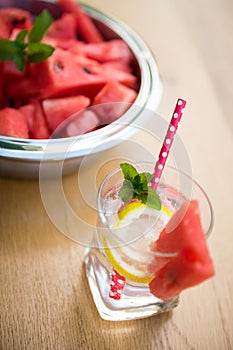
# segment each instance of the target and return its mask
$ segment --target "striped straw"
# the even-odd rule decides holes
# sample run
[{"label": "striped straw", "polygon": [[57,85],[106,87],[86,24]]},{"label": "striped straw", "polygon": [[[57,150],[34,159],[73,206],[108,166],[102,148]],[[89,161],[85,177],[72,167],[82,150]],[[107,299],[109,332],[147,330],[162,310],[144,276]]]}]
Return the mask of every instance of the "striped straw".
[{"label": "striped straw", "polygon": [[152,184],[151,186],[154,191],[156,191],[159,181],[169,153],[171,147],[174,139],[174,137],[178,127],[178,124],[181,118],[183,113],[183,109],[184,109],[186,105],[186,101],[182,99],[178,99],[177,103],[170,122],[162,147],[160,151],[159,157],[154,169],[154,175],[152,180]]}]

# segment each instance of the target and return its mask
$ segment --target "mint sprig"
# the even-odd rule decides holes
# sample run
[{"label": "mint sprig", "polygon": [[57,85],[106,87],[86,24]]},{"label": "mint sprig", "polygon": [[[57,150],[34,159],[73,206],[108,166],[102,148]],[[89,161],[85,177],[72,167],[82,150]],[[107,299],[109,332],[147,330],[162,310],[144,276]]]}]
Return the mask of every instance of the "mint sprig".
[{"label": "mint sprig", "polygon": [[0,42],[0,61],[14,60],[15,65],[19,71],[23,72],[25,68],[27,60],[31,63],[37,63],[46,60],[50,56],[51,56],[55,49],[51,46],[47,44],[41,43],[41,41],[46,33],[51,24],[53,20],[49,12],[45,9],[36,19],[33,26],[31,30],[24,30],[20,31],[15,40],[1,39]]},{"label": "mint sprig", "polygon": [[123,202],[127,202],[135,198],[146,204],[151,207],[157,210],[161,210],[161,201],[158,194],[150,187],[150,183],[153,177],[153,174],[147,172],[139,173],[131,164],[125,163],[121,163],[120,166],[122,170],[124,177],[124,181],[122,186],[119,192],[119,196]]}]

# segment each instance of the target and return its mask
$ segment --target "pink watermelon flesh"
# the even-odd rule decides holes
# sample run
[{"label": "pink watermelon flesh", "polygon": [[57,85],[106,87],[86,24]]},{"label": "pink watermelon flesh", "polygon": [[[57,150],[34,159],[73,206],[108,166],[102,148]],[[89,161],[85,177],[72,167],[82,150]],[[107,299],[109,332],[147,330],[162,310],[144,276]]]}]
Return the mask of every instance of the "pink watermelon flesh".
[{"label": "pink watermelon flesh", "polygon": [[186,213],[184,213],[187,204],[184,204],[179,211],[175,214],[161,234],[159,238],[153,245],[151,249],[157,252],[166,253],[177,253],[176,256],[168,258],[155,258],[153,263],[150,267],[150,271],[153,271],[155,276],[149,285],[151,293],[157,297],[165,300],[177,295],[183,290],[198,284],[213,276],[214,274],[214,268],[213,263],[210,257],[204,233],[201,224],[198,203],[195,199],[189,203]]},{"label": "pink watermelon flesh", "polygon": [[49,128],[51,132],[54,132],[57,127],[65,120],[69,117],[90,105],[90,100],[88,97],[79,95],[80,96],[72,96],[68,97],[51,99],[47,99],[43,100],[42,104],[43,108]]},{"label": "pink watermelon flesh", "polygon": [[3,19],[0,16],[0,39],[6,39],[10,37],[10,32],[9,28]]},{"label": "pink watermelon flesh", "polygon": [[8,84],[7,89],[7,93],[10,98],[23,95],[25,97],[36,96],[42,98],[55,97],[73,94],[84,94],[90,97],[94,97],[106,83],[110,79],[118,81],[131,87],[135,85],[137,78],[131,74],[114,69],[110,67],[105,67],[97,63],[97,64],[92,63],[91,70],[81,64],[74,54],[65,50],[60,49],[56,49],[53,54],[47,60],[40,63],[30,65],[30,74],[31,76],[16,82],[12,79]]},{"label": "pink watermelon flesh", "polygon": [[109,80],[102,89],[96,96],[93,101],[93,105],[97,105],[94,108],[100,119],[102,124],[107,124],[112,122],[120,117],[127,110],[137,97],[137,93],[132,89],[127,87],[122,84],[115,81]]},{"label": "pink watermelon flesh", "polygon": [[19,111],[23,113],[26,118],[29,130],[30,137],[33,131],[33,123],[35,111],[35,105],[33,104],[26,104],[28,105],[23,105],[23,106],[19,108]]},{"label": "pink watermelon flesh", "polygon": [[0,135],[13,137],[22,138],[29,138],[29,131],[27,122],[26,118],[23,113],[13,108],[8,108],[8,107],[1,110],[0,111]]},{"label": "pink watermelon flesh", "polygon": [[76,20],[76,24],[78,32],[83,39],[88,42],[98,43],[103,41],[103,39],[101,33],[100,33],[90,17],[86,14],[76,2],[72,0],[57,0],[58,3],[65,12],[71,13],[75,16]]},{"label": "pink watermelon flesh", "polygon": [[72,14],[66,13],[64,13],[60,18],[54,21],[50,27],[48,32],[47,35],[57,38],[66,39],[76,39],[76,22],[75,18]]},{"label": "pink watermelon flesh", "polygon": [[39,101],[32,101],[33,105],[34,103],[35,109],[34,116],[32,126],[32,138],[37,139],[45,139],[49,138],[50,134],[45,117],[44,113],[42,109],[41,104]]},{"label": "pink watermelon flesh", "polygon": [[90,110],[86,110],[79,113],[78,113],[68,125],[66,129],[66,136],[68,137],[81,135],[94,130],[96,129],[99,123],[99,119],[98,118],[94,112]]},{"label": "pink watermelon flesh", "polygon": [[[0,27],[4,29],[4,36],[5,38],[8,31],[8,38],[14,28],[18,28],[22,30],[25,29],[29,29],[32,27],[32,23],[31,14],[27,11],[21,9],[8,7],[9,8],[4,8],[0,9],[0,23],[2,23]],[[7,32],[6,30],[7,27]]]},{"label": "pink watermelon flesh", "polygon": [[127,45],[123,40],[119,39],[115,39],[115,40],[106,41],[98,44],[94,43],[84,44],[83,47],[83,54],[87,57],[95,60],[101,63],[106,62],[117,61],[117,62],[121,61],[126,62],[131,62],[133,58],[133,57],[132,53]]}]

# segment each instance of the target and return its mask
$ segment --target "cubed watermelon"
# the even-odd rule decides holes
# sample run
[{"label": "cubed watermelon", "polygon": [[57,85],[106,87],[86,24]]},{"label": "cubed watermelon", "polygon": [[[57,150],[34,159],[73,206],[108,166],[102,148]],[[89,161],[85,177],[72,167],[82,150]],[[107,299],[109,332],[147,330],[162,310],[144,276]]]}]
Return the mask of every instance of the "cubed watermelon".
[{"label": "cubed watermelon", "polygon": [[31,14],[27,11],[20,9],[16,8],[12,8],[8,7],[10,8],[1,8],[0,11],[0,23],[5,23],[5,28],[6,26],[9,34],[9,36],[14,28],[25,29],[29,29],[31,28],[33,23],[32,24]]},{"label": "cubed watermelon", "polygon": [[162,253],[176,253],[176,255],[168,259],[164,259],[164,264],[162,261],[163,258],[155,258],[153,263],[150,267],[150,271],[154,271],[155,276],[149,285],[151,293],[162,299],[168,299],[177,295],[183,290],[200,283],[214,275],[214,268],[212,260],[210,257],[204,233],[202,228],[198,204],[197,200],[192,200],[187,207],[187,202],[182,206],[180,210],[176,212],[166,227],[162,232],[159,238],[152,247],[152,250]]},{"label": "cubed watermelon", "polygon": [[33,103],[35,108],[32,126],[32,132],[31,130],[32,138],[37,139],[46,139],[50,137],[50,133],[48,127],[43,110],[42,111],[41,103],[38,101],[35,100],[31,102]]},{"label": "cubed watermelon", "polygon": [[51,46],[55,48],[59,48],[65,50],[73,50],[73,48],[79,45],[79,42],[77,40],[71,39],[65,39],[56,37],[52,37],[52,36],[47,35],[43,37],[42,42]]},{"label": "cubed watermelon", "polygon": [[102,124],[107,124],[112,122],[117,119],[129,108],[136,98],[137,94],[135,90],[131,89],[116,81],[110,80],[105,85],[102,89],[96,96],[93,101],[93,105],[96,105],[95,110],[98,115],[100,119]]},{"label": "cubed watermelon", "polygon": [[88,42],[91,42],[98,43],[103,41],[103,38],[101,34],[97,28],[94,24],[92,20],[81,8],[75,1],[71,0],[57,0],[58,3],[65,12],[71,13],[75,16],[76,20],[77,29],[82,39]]},{"label": "cubed watermelon", "polygon": [[50,27],[48,32],[47,35],[57,38],[66,39],[73,39],[75,40],[77,38],[76,33],[76,20],[73,14],[71,13],[64,13],[60,18],[54,21]]},{"label": "cubed watermelon", "polygon": [[129,62],[123,61],[107,61],[109,62],[104,62],[103,65],[105,67],[111,67],[112,69],[121,71],[126,72],[132,74],[133,71],[132,66]]},{"label": "cubed watermelon", "polygon": [[115,61],[119,61],[132,62],[133,58],[133,55],[127,44],[122,40],[120,39],[117,39],[113,40],[107,41],[100,43],[91,43],[83,45],[83,52],[87,57],[98,61],[102,63],[104,62]]},{"label": "cubed watermelon", "polygon": [[4,107],[4,84],[3,69],[3,62],[0,62],[0,109]]},{"label": "cubed watermelon", "polygon": [[10,37],[10,32],[9,28],[6,23],[4,19],[0,17],[0,39],[6,39]]},{"label": "cubed watermelon", "polygon": [[19,108],[19,111],[23,113],[26,118],[29,130],[29,135],[32,136],[33,130],[33,123],[35,112],[35,106],[32,102],[31,104],[26,104]]},{"label": "cubed watermelon", "polygon": [[13,137],[20,138],[29,138],[29,131],[27,122],[26,118],[23,113],[22,113],[18,110],[14,108],[9,108],[7,107],[1,110],[0,111],[0,135]]},{"label": "cubed watermelon", "polygon": [[86,111],[82,111],[72,118],[71,119],[70,123],[67,125],[66,130],[66,136],[68,137],[81,135],[94,130],[98,127],[99,123],[99,120],[97,116],[93,111],[89,110],[84,110]]},{"label": "cubed watermelon", "polygon": [[134,86],[137,80],[136,77],[131,74],[110,68],[103,67],[102,65],[98,64],[92,66],[91,70],[87,70],[85,66],[80,65],[74,54],[68,51],[60,49],[56,49],[53,54],[47,60],[40,63],[30,65],[31,78],[22,79],[16,84],[14,81],[8,82],[7,91],[7,95],[11,98],[18,96],[26,96],[24,97],[36,96],[41,98],[56,97],[64,95],[77,94],[83,94],[92,97],[96,95],[108,80],[112,79],[118,81],[130,86]]},{"label": "cubed watermelon", "polygon": [[73,115],[73,114],[82,110],[90,105],[90,100],[88,97],[82,96],[72,96],[68,97],[51,99],[47,99],[43,100],[42,105],[46,118],[49,128],[51,132],[54,132],[57,127],[65,120],[69,117]]}]

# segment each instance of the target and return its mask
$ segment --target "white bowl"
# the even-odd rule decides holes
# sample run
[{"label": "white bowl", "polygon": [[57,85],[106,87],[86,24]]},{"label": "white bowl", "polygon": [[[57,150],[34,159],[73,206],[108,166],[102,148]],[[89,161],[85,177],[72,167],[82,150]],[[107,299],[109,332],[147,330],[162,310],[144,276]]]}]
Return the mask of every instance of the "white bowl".
[{"label": "white bowl", "polygon": [[[155,112],[159,104],[162,94],[162,87],[156,62],[149,48],[139,35],[127,25],[121,21],[86,5],[82,5],[83,8],[94,21],[106,39],[116,38],[120,38],[124,40],[130,48],[134,56],[137,73],[140,82],[140,86],[137,98],[133,104],[124,115],[114,122],[100,129],[75,138],[64,138],[48,140],[23,139],[0,136],[0,175],[24,178],[38,178],[40,165],[40,162],[47,162],[48,168],[48,176],[54,176],[53,165],[55,165],[54,169],[56,169],[56,163],[64,160],[63,167],[63,174],[68,174],[76,170],[83,156],[87,156],[91,152],[101,152],[114,146],[132,135],[141,126],[146,123],[152,114],[147,111],[151,111]],[[34,14],[39,14],[45,6],[55,17],[59,15],[59,7],[51,1],[15,0],[8,1],[4,0],[0,5],[0,7],[8,6],[24,8]],[[48,142],[49,140],[49,147],[53,150],[47,158]],[[70,151],[64,153],[62,149]]]}]

